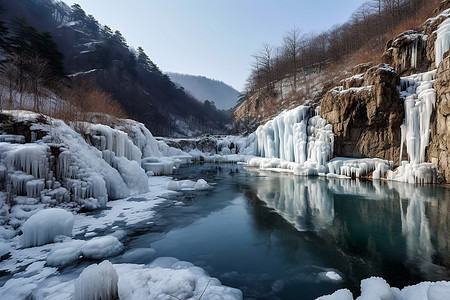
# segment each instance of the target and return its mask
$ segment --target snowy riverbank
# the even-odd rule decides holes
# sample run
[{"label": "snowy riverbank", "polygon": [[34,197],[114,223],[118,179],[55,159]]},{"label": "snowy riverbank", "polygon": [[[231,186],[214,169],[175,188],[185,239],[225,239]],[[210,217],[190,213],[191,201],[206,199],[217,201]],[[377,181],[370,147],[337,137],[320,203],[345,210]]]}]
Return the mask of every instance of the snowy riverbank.
[{"label": "snowy riverbank", "polygon": [[[122,260],[112,261],[112,269],[90,268],[91,272],[105,272],[113,277],[117,272],[118,294],[121,299],[143,298],[182,299],[198,299],[203,293],[203,299],[242,299],[242,293],[237,289],[224,286],[216,279],[210,277],[206,271],[187,262],[181,262],[174,258],[159,258],[153,262],[155,251],[151,247],[128,249],[124,246],[129,234],[123,228],[144,224],[151,226],[160,206],[180,204],[164,199],[181,192],[214,188],[202,179],[174,181],[169,177],[153,175],[168,175],[181,164],[193,161],[248,163],[249,166],[272,170],[287,170],[298,175],[323,175],[348,178],[364,176],[371,172],[383,174],[390,168],[390,162],[373,159],[365,160],[338,158],[329,161],[332,137],[325,123],[317,117],[307,117],[307,108],[302,107],[284,114],[289,120],[274,120],[279,128],[298,128],[290,133],[298,137],[297,144],[303,146],[294,151],[290,136],[264,146],[264,153],[258,153],[260,144],[275,133],[271,124],[248,137],[220,137],[215,142],[215,148],[206,153],[194,148],[183,151],[156,140],[142,124],[129,120],[123,120],[112,126],[84,123],[72,124],[78,131],[61,121],[28,112],[14,111],[4,113],[0,139],[0,211],[1,215],[0,240],[0,272],[2,272],[0,293],[1,299],[23,299],[29,297],[40,299],[75,299],[77,278],[88,266],[119,256]],[[448,283],[417,286],[417,293],[435,293],[435,289],[447,291]],[[295,155],[293,162],[273,157],[256,157],[276,150],[275,145],[282,146],[285,158]],[[394,299],[406,299],[398,290],[392,290]],[[82,290],[89,292],[89,284],[81,284]],[[349,299],[348,292],[340,291],[335,295],[345,295]],[[295,123],[297,113],[302,119]],[[42,220],[49,217],[52,221]]]},{"label": "snowy riverbank", "polygon": [[[151,224],[158,205],[168,201],[158,196],[172,192],[166,189],[172,181],[170,177],[151,177],[148,182],[150,191],[139,196],[108,202],[104,209],[95,214],[78,213],[74,217],[73,232],[68,236],[57,235],[55,242],[40,246],[24,248],[20,242],[21,237],[17,236],[1,243],[3,248],[8,248],[0,264],[0,270],[5,274],[0,292],[0,299],[23,299],[30,297],[37,299],[75,299],[75,283],[83,267],[122,253],[122,259],[131,263],[112,264],[118,275],[118,294],[120,299],[172,299],[172,295],[179,299],[197,299],[203,294],[204,299],[242,299],[242,294],[239,290],[224,286],[216,279],[212,278],[202,269],[187,262],[179,261],[175,258],[159,258],[153,261],[155,251],[151,248],[124,249],[121,239],[127,239],[127,232],[118,228],[118,224],[125,224],[125,228],[140,223]],[[99,278],[89,278],[97,283]],[[86,284],[86,289],[93,288]],[[63,268],[70,265],[69,270]],[[2,230],[2,234],[8,233]],[[40,232],[43,236],[46,232]]]}]

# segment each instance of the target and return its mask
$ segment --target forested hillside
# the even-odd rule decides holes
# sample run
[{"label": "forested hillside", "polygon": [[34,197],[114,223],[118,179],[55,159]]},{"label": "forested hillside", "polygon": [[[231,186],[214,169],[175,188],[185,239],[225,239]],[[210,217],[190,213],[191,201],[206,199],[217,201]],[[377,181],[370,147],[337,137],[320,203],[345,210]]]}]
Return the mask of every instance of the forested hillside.
[{"label": "forested hillside", "polygon": [[[202,103],[175,85],[156,65],[140,46],[136,49],[129,46],[119,30],[114,31],[106,25],[100,25],[93,15],[88,15],[79,5],[67,6],[64,2],[49,0],[24,0],[20,1],[0,1],[2,8],[1,46],[3,50],[2,86],[12,103],[13,93],[18,93],[22,99],[25,91],[40,97],[36,87],[45,87],[61,98],[70,99],[81,109],[99,112],[106,105],[97,103],[95,94],[101,95],[108,107],[114,107],[110,112],[119,112],[142,122],[156,135],[174,135],[178,136],[197,135],[205,132],[224,133],[224,126],[228,121],[227,117],[211,105]],[[43,109],[36,102],[35,110]],[[80,97],[81,93],[90,96]],[[25,80],[26,76],[33,80]],[[20,100],[19,106],[24,105]]]},{"label": "forested hillside", "polygon": [[[374,65],[384,62],[390,63],[384,54],[384,50],[390,39],[407,30],[418,28],[426,19],[434,15],[435,9],[446,2],[438,0],[368,0],[355,11],[347,22],[319,33],[302,32],[301,28],[295,27],[290,30],[281,38],[281,45],[274,45],[264,44],[254,55],[251,74],[247,80],[245,93],[236,112],[237,126],[241,132],[246,130],[250,132],[258,125],[263,123],[279,113],[283,109],[296,106],[308,101],[318,102],[329,89],[339,84],[340,80],[353,72],[352,68],[358,64],[367,63]],[[426,71],[432,62],[425,62],[416,69],[405,69],[405,72]],[[361,65],[362,70],[368,66]]]}]

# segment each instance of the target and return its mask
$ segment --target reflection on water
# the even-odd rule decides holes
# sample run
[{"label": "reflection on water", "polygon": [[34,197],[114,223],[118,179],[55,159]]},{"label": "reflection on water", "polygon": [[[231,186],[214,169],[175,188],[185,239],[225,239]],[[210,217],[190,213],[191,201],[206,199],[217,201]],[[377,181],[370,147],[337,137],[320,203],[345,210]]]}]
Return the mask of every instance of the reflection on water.
[{"label": "reflection on water", "polygon": [[435,252],[432,245],[431,240],[430,227],[428,219],[425,213],[425,201],[430,201],[425,197],[422,196],[420,191],[410,192],[401,196],[401,201],[406,201],[406,207],[404,210],[401,202],[400,205],[401,209],[402,233],[406,239],[408,259],[413,259],[418,253],[423,259],[423,261],[431,261],[432,255]]},{"label": "reflection on water", "polygon": [[[316,177],[301,177],[262,171],[231,164],[207,164],[182,166],[174,175],[177,180],[202,178],[213,185],[213,189],[201,192],[187,192],[171,200],[175,203],[182,201],[185,205],[169,205],[154,219],[154,223],[138,229],[134,237],[125,246],[129,248],[153,247],[157,256],[172,256],[191,262],[205,269],[224,284],[241,289],[245,298],[264,299],[313,299],[341,288],[348,288],[355,293],[360,292],[360,280],[372,276],[382,276],[393,286],[401,287],[423,281],[450,280],[450,188],[435,186],[416,186],[408,184],[377,181],[373,182],[343,179],[331,179]],[[342,281],[329,280],[324,274],[331,270],[342,276]]]},{"label": "reflection on water", "polygon": [[257,174],[263,179],[256,186],[256,196],[300,231],[314,231],[324,238],[326,244],[332,240],[347,256],[359,255],[362,261],[370,262],[376,270],[376,264],[388,261],[405,262],[406,266],[419,274],[414,274],[418,278],[424,276],[430,280],[449,279],[450,255],[449,211],[450,193],[449,189],[435,186],[417,186],[403,183],[376,181],[372,182],[355,180],[299,177],[285,174],[277,174],[249,168],[250,173]]},{"label": "reflection on water", "polygon": [[267,203],[267,206],[275,210],[286,220],[294,225],[299,231],[327,228],[332,225],[334,217],[334,205],[331,193],[326,184],[316,181],[303,180],[299,177],[290,177],[279,176],[267,178],[258,186],[257,193],[257,197]]}]

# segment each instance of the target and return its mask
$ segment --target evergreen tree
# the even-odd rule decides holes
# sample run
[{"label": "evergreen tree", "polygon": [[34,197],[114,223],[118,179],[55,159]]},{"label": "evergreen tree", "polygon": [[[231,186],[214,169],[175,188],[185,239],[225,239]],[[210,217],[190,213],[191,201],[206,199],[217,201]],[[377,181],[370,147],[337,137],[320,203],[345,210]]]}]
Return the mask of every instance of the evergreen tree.
[{"label": "evergreen tree", "polygon": [[85,21],[87,18],[86,14],[79,4],[74,4],[71,6],[72,12],[71,16],[74,21]]},{"label": "evergreen tree", "polygon": [[[17,56],[16,62],[21,78],[24,76],[23,72],[31,72],[34,64],[29,61],[37,57],[41,60],[45,60],[52,78],[63,76],[64,68],[64,55],[59,50],[50,33],[46,32],[41,34],[33,27],[27,24],[26,18],[17,18],[13,20],[11,34],[7,39],[9,45],[8,50],[10,53]],[[50,78],[47,79],[46,83],[49,83]]]},{"label": "evergreen tree", "polygon": [[[8,30],[6,26],[4,21],[0,21],[0,48],[5,48],[7,44],[6,43],[5,38],[8,34]],[[0,14],[2,14],[4,12],[4,8],[0,3]]]},{"label": "evergreen tree", "polygon": [[156,65],[157,64],[154,64],[145,52],[143,48],[139,46],[137,49],[138,53],[138,64],[144,69],[150,72],[152,72],[162,74],[162,73]]},{"label": "evergreen tree", "polygon": [[114,41],[124,46],[127,46],[126,40],[123,36],[119,30],[116,30],[114,33]]},{"label": "evergreen tree", "polygon": [[38,36],[38,39],[35,44],[38,54],[48,61],[49,67],[53,76],[58,77],[63,76],[64,72],[64,56],[59,50],[57,45],[54,41],[50,33],[48,32],[44,32]]},{"label": "evergreen tree", "polygon": [[99,67],[104,69],[108,68],[111,64],[112,58],[112,54],[110,46],[109,47],[108,42],[107,40],[95,46],[95,53],[96,59],[99,63]]},{"label": "evergreen tree", "polygon": [[107,38],[108,38],[112,36],[113,35],[113,31],[112,30],[109,26],[105,25],[104,25],[101,31],[103,35],[104,34],[106,39]]},{"label": "evergreen tree", "polygon": [[100,30],[100,26],[98,21],[96,20],[94,16],[90,15],[87,16],[86,24],[86,28],[90,31],[96,34],[97,37],[97,35]]},{"label": "evergreen tree", "polygon": [[127,61],[126,59],[125,65],[129,73],[132,75],[133,79],[136,79],[137,75],[137,71],[136,69],[137,65],[136,54],[134,50],[135,49],[133,49],[129,51],[129,55]]}]

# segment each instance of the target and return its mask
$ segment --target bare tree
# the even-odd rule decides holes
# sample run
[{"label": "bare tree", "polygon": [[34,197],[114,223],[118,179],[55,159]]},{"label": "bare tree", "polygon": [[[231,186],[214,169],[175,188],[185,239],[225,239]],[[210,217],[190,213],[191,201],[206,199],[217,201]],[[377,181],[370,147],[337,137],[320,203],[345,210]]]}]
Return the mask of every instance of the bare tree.
[{"label": "bare tree", "polygon": [[266,90],[267,91],[271,91],[273,88],[274,73],[273,72],[273,56],[272,58],[273,47],[269,45],[266,43],[264,43],[262,49],[259,51],[258,60],[260,64],[262,79],[264,83]]},{"label": "bare tree", "polygon": [[5,61],[2,66],[1,73],[2,71],[2,82],[5,87],[7,87],[8,93],[8,104],[9,108],[13,108],[13,102],[17,91],[16,88],[16,82],[18,81],[19,71],[16,66],[18,58],[18,55],[8,54]]},{"label": "bare tree", "polygon": [[51,71],[49,65],[49,61],[38,54],[33,54],[35,55],[30,56],[27,63],[29,69],[28,74],[31,87],[31,92],[33,95],[33,108],[35,112],[40,112],[42,108],[42,101],[44,86],[45,82],[49,79],[51,75]]},{"label": "bare tree", "polygon": [[297,90],[298,72],[300,64],[300,57],[301,53],[300,53],[302,45],[301,31],[295,26],[293,29],[287,32],[283,39],[283,46],[284,54],[289,62],[289,67],[293,80],[292,89]]}]

